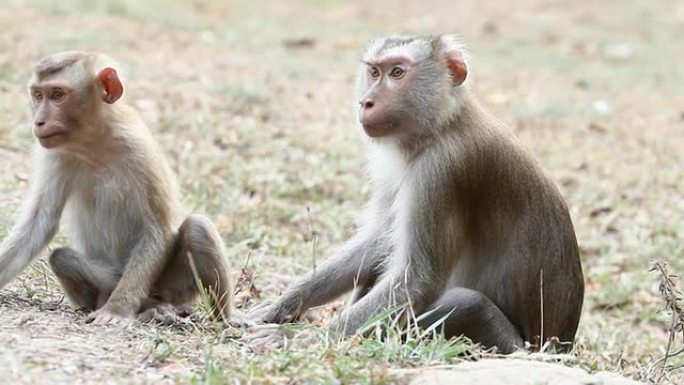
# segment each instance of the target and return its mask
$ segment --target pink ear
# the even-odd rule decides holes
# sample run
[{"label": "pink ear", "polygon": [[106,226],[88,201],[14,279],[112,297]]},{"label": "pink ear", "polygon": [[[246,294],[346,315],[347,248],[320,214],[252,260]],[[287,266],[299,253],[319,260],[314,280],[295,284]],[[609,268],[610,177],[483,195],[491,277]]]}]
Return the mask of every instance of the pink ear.
[{"label": "pink ear", "polygon": [[124,89],[121,81],[118,76],[116,70],[110,67],[108,67],[99,72],[98,77],[103,85],[105,93],[103,99],[107,104],[112,104],[118,100],[123,94]]},{"label": "pink ear", "polygon": [[466,65],[463,59],[463,55],[458,51],[451,51],[446,54],[447,64],[452,76],[452,83],[454,86],[458,86],[462,84],[466,79],[468,70]]}]

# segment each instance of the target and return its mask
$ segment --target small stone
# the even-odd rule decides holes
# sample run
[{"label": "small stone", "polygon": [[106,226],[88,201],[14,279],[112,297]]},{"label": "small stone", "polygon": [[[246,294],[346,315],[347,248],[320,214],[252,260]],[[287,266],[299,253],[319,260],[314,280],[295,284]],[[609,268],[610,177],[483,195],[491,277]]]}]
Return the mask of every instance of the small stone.
[{"label": "small stone", "polygon": [[609,130],[605,126],[599,123],[595,122],[591,122],[589,125],[589,130],[601,133],[605,133]]},{"label": "small stone", "polygon": [[498,25],[495,23],[491,21],[487,21],[482,27],[482,31],[484,34],[491,35],[497,35],[499,30]]},{"label": "small stone", "polygon": [[633,57],[635,53],[636,49],[634,44],[630,42],[622,42],[620,43],[610,44],[605,47],[603,51],[603,55],[608,59],[615,60],[627,60]]},{"label": "small stone", "polygon": [[589,84],[586,80],[582,79],[580,79],[575,82],[575,85],[577,88],[585,90],[589,88]]},{"label": "small stone", "polygon": [[312,49],[316,44],[316,40],[313,38],[309,38],[306,37],[302,38],[286,39],[281,42],[283,46],[289,49],[300,49],[305,48]]},{"label": "small stone", "polygon": [[606,100],[602,99],[599,99],[592,102],[592,106],[593,108],[598,114],[603,115],[607,115],[611,112],[611,108],[609,104]]},{"label": "small stone", "polygon": [[217,36],[211,31],[206,30],[199,33],[199,40],[205,43],[213,43],[217,41]]}]

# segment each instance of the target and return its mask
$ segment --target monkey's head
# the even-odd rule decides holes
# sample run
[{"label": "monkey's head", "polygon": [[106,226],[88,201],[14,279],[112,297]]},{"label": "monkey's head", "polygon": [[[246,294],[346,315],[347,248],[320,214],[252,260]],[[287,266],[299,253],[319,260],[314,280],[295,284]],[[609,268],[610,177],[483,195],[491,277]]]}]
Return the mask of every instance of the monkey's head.
[{"label": "monkey's head", "polygon": [[101,54],[75,51],[67,51],[44,57],[36,66],[29,84],[29,91],[33,116],[33,133],[44,148],[55,148],[64,146],[69,143],[75,143],[82,139],[93,138],[93,130],[101,129],[97,123],[102,121],[100,110],[103,105],[115,103],[123,94],[123,86],[115,69],[109,65],[112,60]]},{"label": "monkey's head", "polygon": [[467,70],[464,47],[451,35],[436,36],[394,36],[384,37],[374,41],[367,50],[362,60],[357,87],[360,105],[358,115],[359,120],[367,135],[374,138],[385,137],[404,137],[416,134],[425,135],[438,128],[451,117],[458,107],[460,94],[467,77]]}]

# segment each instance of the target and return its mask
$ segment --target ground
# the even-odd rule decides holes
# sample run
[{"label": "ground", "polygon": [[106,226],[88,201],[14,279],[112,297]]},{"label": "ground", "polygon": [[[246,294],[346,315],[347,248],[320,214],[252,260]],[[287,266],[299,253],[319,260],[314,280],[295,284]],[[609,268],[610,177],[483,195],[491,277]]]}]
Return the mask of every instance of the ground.
[{"label": "ground", "polygon": [[[656,379],[660,369],[650,367],[667,348],[669,318],[659,292],[659,274],[649,271],[652,260],[663,260],[672,274],[684,272],[684,66],[684,5],[677,0],[593,1],[391,1],[298,0],[294,1],[162,1],[6,0],[0,10],[0,240],[11,227],[30,180],[32,143],[29,112],[24,89],[31,65],[42,55],[65,49],[103,50],[118,59],[125,73],[127,98],[140,110],[160,142],[180,180],[186,209],[213,217],[225,239],[236,276],[246,282],[252,273],[256,290],[249,294],[241,284],[238,306],[276,297],[287,285],[335,249],[353,232],[352,222],[368,196],[364,172],[363,137],[354,119],[354,79],[360,53],[370,38],[385,33],[457,33],[470,45],[473,87],[483,104],[510,125],[560,188],[569,205],[579,241],[587,291],[575,350],[561,361],[590,370],[612,370],[640,380]],[[305,344],[294,341],[281,349],[257,349],[241,339],[242,330],[220,327],[203,320],[170,327],[136,325],[122,329],[84,325],[85,314],[70,310],[46,264],[47,251],[14,282],[0,291],[0,383],[176,383],[382,383],[396,381],[398,374],[415,367],[452,365],[463,359],[464,344],[439,340],[401,344],[392,339],[356,338],[339,342],[325,338],[319,315],[335,311],[339,303],[319,311],[308,331],[321,338]],[[674,370],[661,383],[682,383],[684,373]],[[60,235],[52,247],[66,242]]]}]

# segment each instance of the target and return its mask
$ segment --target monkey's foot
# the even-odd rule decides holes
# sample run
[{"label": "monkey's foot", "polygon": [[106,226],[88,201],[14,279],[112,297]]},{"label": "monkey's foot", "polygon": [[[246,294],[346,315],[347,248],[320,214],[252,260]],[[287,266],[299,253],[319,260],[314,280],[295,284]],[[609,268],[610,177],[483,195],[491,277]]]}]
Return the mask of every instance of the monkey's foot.
[{"label": "monkey's foot", "polygon": [[278,324],[292,323],[297,321],[302,313],[302,303],[300,297],[296,296],[288,297],[285,301],[281,301],[274,303],[267,303],[259,306],[253,309],[247,314],[246,318],[249,319],[258,324],[269,324],[273,323]]},{"label": "monkey's foot", "polygon": [[150,322],[155,322],[164,325],[170,325],[183,321],[181,320],[193,314],[192,306],[186,305],[175,306],[167,303],[161,303],[138,314],[138,321],[143,323]]},{"label": "monkey's foot", "polygon": [[86,319],[86,323],[96,325],[123,325],[130,324],[134,318],[121,315],[110,311],[104,308],[101,308],[91,313],[90,313]]},{"label": "monkey's foot", "polygon": [[268,315],[272,310],[273,306],[273,302],[263,302],[252,308],[246,313],[242,313],[240,316],[244,321],[252,326],[259,324],[270,323],[275,323],[273,322],[268,322],[266,319]]},{"label": "monkey's foot", "polygon": [[287,342],[288,337],[280,324],[266,324],[249,327],[246,334],[240,339],[252,348],[255,353],[263,353],[280,348]]},{"label": "monkey's foot", "polygon": [[292,343],[304,346],[312,344],[320,338],[316,333],[314,329],[305,327],[303,328],[299,325],[264,324],[248,328],[246,333],[240,340],[251,347],[256,353],[263,353],[271,350],[280,348],[289,343]]},{"label": "monkey's foot", "polygon": [[228,323],[230,327],[237,328],[241,328],[246,329],[254,327],[261,324],[260,319],[256,318],[250,317],[250,314],[247,314],[234,310]]}]

